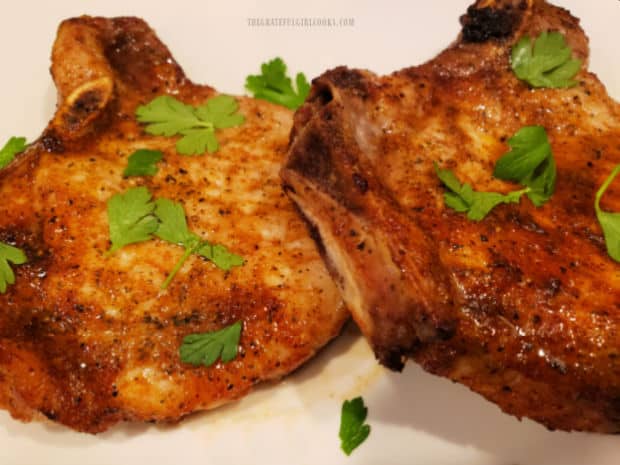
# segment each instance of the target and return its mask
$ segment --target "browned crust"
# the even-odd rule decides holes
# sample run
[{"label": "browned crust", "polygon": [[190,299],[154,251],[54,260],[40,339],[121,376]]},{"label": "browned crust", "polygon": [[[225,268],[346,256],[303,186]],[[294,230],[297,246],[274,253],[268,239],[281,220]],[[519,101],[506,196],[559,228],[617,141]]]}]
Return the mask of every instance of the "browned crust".
[{"label": "browned crust", "polygon": [[[280,378],[299,366],[339,332],[348,315],[308,233],[280,186],[278,172],[287,144],[293,116],[289,110],[253,99],[239,98],[240,110],[247,120],[242,126],[217,132],[221,147],[216,154],[187,158],[175,153],[176,138],[148,136],[134,118],[136,107],[162,94],[171,94],[187,103],[197,105],[216,93],[212,88],[191,83],[147,24],[140,19],[79,17],[61,23],[52,54],[52,73],[59,91],[58,111],[40,139],[0,174],[0,195],[13,201],[0,205],[0,240],[17,245],[27,253],[29,263],[15,268],[17,280],[0,299],[0,405],[17,418],[26,421],[45,417],[83,432],[101,432],[120,421],[174,422],[193,412],[216,407],[245,395],[260,381]],[[106,202],[113,194],[145,184],[156,197],[166,197],[183,203],[191,230],[212,241],[224,244],[247,260],[245,266],[225,272],[199,257],[191,257],[165,293],[158,288],[182,253],[180,248],[158,240],[131,245],[106,258],[109,241]],[[184,335],[219,329],[237,321],[244,323],[238,356],[233,362],[195,368],[180,361],[178,350]],[[140,147],[164,151],[157,175],[147,178],[122,178],[128,155]]]},{"label": "browned crust", "polygon": [[[380,78],[369,72],[337,68],[315,79],[309,100],[296,114],[288,161],[281,174],[291,196],[319,232],[330,266],[356,319],[381,362],[398,370],[407,355],[431,372],[465,384],[513,415],[530,417],[553,429],[619,432],[620,369],[617,352],[620,345],[620,270],[607,254],[593,206],[595,192],[620,159],[620,109],[593,74],[587,72],[588,41],[576,17],[543,1],[479,1],[463,17],[464,31],[457,41],[430,62]],[[433,162],[454,170],[458,177],[484,191],[508,192],[515,186],[490,178],[495,161],[507,150],[506,139],[523,126],[539,124],[547,128],[558,167],[558,183],[552,201],[538,210],[525,198],[519,205],[500,205],[483,221],[474,223],[444,206],[442,187],[434,172]],[[512,74],[509,62],[510,46],[525,33],[535,36],[545,29],[564,32],[575,55],[585,61],[577,88],[532,91]],[[608,210],[620,210],[620,190],[613,186],[603,199]],[[347,224],[356,224],[360,235],[346,235]],[[481,40],[470,38],[474,24]],[[373,243],[372,253],[357,246]],[[498,16],[506,20],[494,31]]]}]

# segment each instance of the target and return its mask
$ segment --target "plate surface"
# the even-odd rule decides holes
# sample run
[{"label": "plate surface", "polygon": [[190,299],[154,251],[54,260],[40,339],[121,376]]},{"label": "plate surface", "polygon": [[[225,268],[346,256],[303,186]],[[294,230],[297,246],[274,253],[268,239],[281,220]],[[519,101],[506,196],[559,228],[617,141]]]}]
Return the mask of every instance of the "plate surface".
[{"label": "plate surface", "polygon": [[[195,415],[176,426],[122,425],[96,437],[79,434],[54,425],[19,423],[0,411],[0,463],[6,465],[30,463],[73,464],[147,463],[153,465],[177,462],[214,464],[416,464],[545,465],[618,464],[618,437],[550,432],[530,421],[519,422],[465,388],[427,374],[410,363],[402,375],[391,373],[378,366],[355,326],[349,325],[344,334],[301,370],[279,384],[263,386],[240,402],[209,413]],[[49,3],[21,0],[4,7],[0,49],[4,63],[1,81],[0,143],[14,134],[36,139],[54,111],[55,92],[49,73],[49,56],[57,25],[63,18],[83,14],[112,16],[139,15],[149,22],[193,81],[210,84],[223,92],[242,94],[245,75],[257,72],[261,62],[276,56],[283,57],[293,72],[304,71],[310,78],[333,66],[344,64],[384,73],[428,60],[453,40],[459,31],[458,19],[471,0],[443,0],[439,2],[334,0],[314,0],[303,4],[284,0],[220,2],[209,0],[162,2],[139,0],[57,0]],[[598,74],[612,96],[620,100],[620,70],[616,48],[620,40],[620,1],[556,0],[578,16],[590,38],[591,54],[590,69]],[[338,430],[341,401],[362,394],[369,408],[370,438],[348,458],[339,450]],[[335,25],[295,26],[256,26],[257,18],[319,18],[332,21]]]}]

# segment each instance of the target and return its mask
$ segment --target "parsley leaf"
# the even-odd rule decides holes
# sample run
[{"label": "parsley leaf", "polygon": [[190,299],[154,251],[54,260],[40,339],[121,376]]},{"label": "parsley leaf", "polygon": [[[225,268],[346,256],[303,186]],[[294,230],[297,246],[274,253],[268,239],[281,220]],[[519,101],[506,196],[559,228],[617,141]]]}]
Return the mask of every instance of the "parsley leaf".
[{"label": "parsley leaf", "polygon": [[166,288],[181,268],[190,255],[194,253],[208,259],[221,269],[227,271],[236,266],[240,266],[244,264],[243,258],[230,252],[225,246],[204,241],[198,236],[189,230],[184,210],[181,204],[165,198],[160,198],[153,202],[150,193],[147,188],[142,186],[130,189],[123,194],[116,194],[108,202],[108,212],[110,235],[112,246],[106,254],[110,254],[127,244],[149,240],[154,235],[163,240],[184,247],[186,251],[162,284],[162,289]]},{"label": "parsley leaf", "polygon": [[282,59],[278,57],[270,61],[266,62],[261,65],[261,75],[250,75],[246,77],[245,88],[256,98],[266,100],[289,108],[294,110],[300,107],[304,102],[310,90],[310,85],[303,73],[298,73],[295,80],[297,91],[294,90],[291,80],[286,74],[287,69],[286,65]]},{"label": "parsley leaf", "polygon": [[545,129],[540,126],[527,126],[520,129],[514,136],[509,139],[508,143],[512,150],[498,160],[494,169],[493,176],[499,179],[515,181],[529,188],[526,193],[528,197],[538,208],[548,201],[555,189],[556,175],[556,167],[551,148]]},{"label": "parsley leaf", "polygon": [[9,262],[13,263],[15,265],[20,265],[27,262],[27,258],[23,251],[13,246],[0,242],[0,293],[5,293],[9,284],[14,284],[15,280],[15,276]]},{"label": "parsley leaf", "polygon": [[227,271],[234,267],[243,265],[245,261],[242,257],[231,252],[224,246],[219,244],[212,244],[204,240],[202,244],[197,250],[197,253],[213,262],[220,269]]},{"label": "parsley leaf", "polygon": [[527,189],[522,190],[509,193],[505,195],[493,192],[479,192],[472,189],[471,185],[467,183],[461,184],[452,171],[445,169],[440,169],[435,163],[435,170],[437,175],[445,186],[451,191],[444,194],[444,200],[447,206],[461,213],[467,212],[467,218],[474,221],[480,221],[497,205],[505,203],[518,203],[522,194],[526,193]]},{"label": "parsley leaf", "polygon": [[123,177],[136,176],[152,176],[156,174],[158,170],[156,163],[160,161],[163,157],[163,153],[158,150],[139,149],[133,152],[129,157],[127,166],[123,173]]},{"label": "parsley leaf", "polygon": [[520,182],[527,187],[526,195],[536,207],[540,207],[550,199],[555,190],[557,173],[555,161],[552,155],[550,156],[533,172]]},{"label": "parsley leaf", "polygon": [[181,246],[185,248],[185,252],[162,284],[161,288],[166,289],[172,280],[192,253],[195,253],[198,248],[201,244],[200,238],[189,231],[184,210],[181,204],[172,201],[168,199],[163,198],[156,201],[155,215],[160,221],[159,228],[154,234],[161,239]]},{"label": "parsley leaf", "polygon": [[215,133],[216,129],[228,128],[241,125],[245,120],[243,115],[236,113],[239,105],[233,97],[225,95],[220,95],[210,98],[203,105],[196,107],[185,104],[170,96],[164,95],[156,98],[146,105],[137,108],[136,115],[138,122],[147,123],[145,130],[148,134],[168,136],[179,135],[183,136],[176,144],[177,151],[184,155],[197,155],[202,154],[206,151],[212,153],[218,150],[219,146]]},{"label": "parsley leaf", "polygon": [[557,174],[556,165],[546,131],[542,126],[527,126],[522,128],[512,137],[508,141],[511,151],[505,154],[497,161],[493,174],[495,178],[516,182],[524,186],[524,189],[504,194],[474,191],[470,184],[461,184],[454,174],[449,170],[440,169],[435,162],[435,171],[442,182],[451,191],[444,194],[445,205],[459,212],[466,212],[469,219],[475,221],[480,221],[496,206],[503,203],[518,203],[522,195],[526,194],[535,206],[539,207],[548,201],[554,192]]},{"label": "parsley leaf", "polygon": [[512,137],[507,141],[512,150],[503,156],[497,161],[493,175],[500,179],[510,180],[520,182],[536,169],[551,153],[551,148],[544,128],[540,126],[528,126],[522,128]]},{"label": "parsley leaf", "polygon": [[228,250],[225,246],[205,241],[189,230],[184,210],[181,204],[165,198],[160,198],[155,201],[151,201],[151,195],[147,188],[142,186],[130,189],[123,194],[116,194],[108,202],[108,213],[110,236],[112,244],[107,256],[127,244],[149,240],[154,235],[163,240],[184,247],[185,252],[161,286],[162,290],[166,288],[191,254],[195,253],[209,260],[221,269],[227,271],[236,266],[244,265],[244,259]]},{"label": "parsley leaf", "polygon": [[604,234],[608,254],[616,261],[620,263],[620,213],[605,212],[600,207],[600,200],[609,186],[620,172],[620,164],[615,166],[610,175],[605,181],[596,193],[595,206],[596,215]]},{"label": "parsley leaf", "polygon": [[216,129],[221,129],[233,127],[241,125],[245,120],[243,115],[236,113],[239,107],[238,103],[233,97],[225,95],[219,95],[207,100],[206,103],[196,108],[195,113],[203,121],[211,122]]},{"label": "parsley leaf", "polygon": [[186,220],[186,216],[182,205],[167,198],[162,198],[155,201],[155,216],[159,219],[160,223],[155,235],[161,239],[185,247],[191,242],[195,240],[197,236],[190,232]]},{"label": "parsley leaf", "polygon": [[145,186],[131,188],[122,194],[116,194],[109,199],[107,205],[111,246],[107,253],[109,255],[124,246],[133,243],[145,241],[150,239],[152,234],[158,229],[158,223],[157,219],[153,214],[156,205],[151,200],[151,194]]},{"label": "parsley leaf", "polygon": [[0,169],[5,167],[14,159],[16,154],[24,151],[27,145],[26,142],[26,138],[22,137],[11,137],[6,143],[0,150]]},{"label": "parsley leaf", "polygon": [[362,443],[366,440],[370,433],[370,426],[363,423],[366,419],[368,411],[367,407],[365,407],[363,399],[360,396],[351,400],[345,400],[342,406],[341,413],[341,420],[339,434],[342,449],[347,456]]},{"label": "parsley leaf", "polygon": [[194,109],[191,105],[187,105],[172,97],[167,95],[163,95],[157,97],[146,105],[140,106],[136,109],[136,116],[138,121],[144,123],[149,123],[146,128],[146,133],[157,135],[162,135],[168,137],[179,134],[183,130],[190,128],[199,123],[194,113]]},{"label": "parsley leaf", "polygon": [[239,341],[242,328],[242,323],[239,321],[220,330],[212,332],[193,334],[185,336],[179,350],[180,356],[182,362],[194,365],[203,365],[208,367],[214,364],[219,357],[223,363],[230,362],[236,358]]},{"label": "parsley leaf", "polygon": [[166,288],[191,254],[196,253],[210,260],[219,268],[228,271],[233,267],[243,265],[244,261],[241,257],[230,252],[225,246],[204,241],[198,236],[190,231],[188,227],[184,210],[181,204],[162,198],[155,201],[155,216],[159,219],[160,223],[155,235],[161,239],[181,246],[185,248],[185,253],[177,263],[162,285],[162,289]]},{"label": "parsley leaf", "polygon": [[534,87],[559,88],[565,88],[575,86],[578,82],[572,79],[578,72],[582,64],[581,60],[572,58],[572,50],[568,46],[563,35],[558,32],[544,31],[535,39],[533,45],[531,38],[527,35],[521,38],[517,44],[512,48],[511,57],[511,66],[517,77]]}]

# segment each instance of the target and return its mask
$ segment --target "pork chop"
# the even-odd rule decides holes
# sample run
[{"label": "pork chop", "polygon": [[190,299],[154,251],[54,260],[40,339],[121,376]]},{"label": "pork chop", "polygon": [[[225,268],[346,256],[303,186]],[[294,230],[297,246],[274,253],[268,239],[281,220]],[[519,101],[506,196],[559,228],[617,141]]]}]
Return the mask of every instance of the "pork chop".
[{"label": "pork chop", "polygon": [[[62,22],[52,53],[52,72],[59,94],[58,111],[41,137],[0,174],[0,241],[24,250],[28,263],[14,267],[16,279],[0,297],[0,405],[23,421],[46,417],[80,431],[97,433],[120,421],[174,422],[191,412],[213,408],[247,394],[260,381],[278,379],[295,369],[338,333],[348,314],[305,225],[282,190],[278,172],[286,152],[293,112],[268,102],[242,97],[236,99],[246,121],[240,126],[216,131],[220,149],[212,154],[181,156],[174,147],[179,137],[151,136],[136,120],[136,108],[161,95],[171,95],[187,104],[198,105],[217,94],[212,88],[191,83],[147,24],[138,18],[77,18]],[[126,246],[111,255],[107,201],[135,186],[146,186],[154,197],[182,203],[191,231],[206,240],[223,245],[244,259],[246,264],[224,271],[198,255],[192,255],[164,291],[160,286],[183,253],[183,248],[156,238]],[[233,361],[197,366],[182,362],[178,351],[185,335],[216,331],[241,320],[242,324],[237,356]],[[165,155],[155,176],[122,177],[130,155],[137,149],[161,150]]]},{"label": "pork chop", "polygon": [[[314,225],[328,264],[351,311],[381,363],[399,371],[410,357],[430,372],[467,385],[512,415],[529,417],[553,429],[620,432],[620,264],[609,257],[594,207],[596,192],[620,161],[620,105],[611,99],[595,75],[587,71],[588,41],[577,20],[567,11],[540,0],[478,0],[461,19],[463,29],[457,41],[431,61],[381,78],[370,71],[336,68],[315,79],[308,101],[296,113],[288,159],[282,174],[286,189],[308,220]],[[555,194],[539,209],[526,199],[494,208],[481,222],[472,221],[444,204],[444,189],[433,164],[453,170],[457,178],[480,191],[511,192],[516,185],[491,177],[496,162],[509,148],[506,141],[524,126],[544,126],[558,167]],[[526,34],[533,38],[545,31],[561,31],[576,58],[584,60],[574,88],[533,89],[514,75],[510,59],[512,46]],[[620,211],[620,187],[617,183],[604,193],[604,210]]]}]

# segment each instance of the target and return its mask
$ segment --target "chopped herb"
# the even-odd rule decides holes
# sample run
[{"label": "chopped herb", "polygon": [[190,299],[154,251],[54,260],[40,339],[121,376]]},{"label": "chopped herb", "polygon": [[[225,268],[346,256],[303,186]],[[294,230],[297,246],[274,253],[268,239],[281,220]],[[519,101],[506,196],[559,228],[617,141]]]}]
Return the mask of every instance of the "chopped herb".
[{"label": "chopped herb", "polygon": [[550,144],[545,129],[539,126],[529,126],[521,128],[508,142],[512,150],[501,157],[496,164],[493,176],[499,179],[517,182],[526,188],[506,194],[492,192],[479,192],[474,190],[470,184],[461,184],[452,171],[441,169],[435,163],[435,170],[442,183],[450,190],[444,194],[445,205],[459,212],[467,212],[468,219],[475,221],[480,221],[498,204],[519,203],[521,196],[525,193],[535,206],[539,207],[548,201],[554,192],[556,180],[556,167]]},{"label": "chopped herb", "polygon": [[540,126],[527,126],[520,129],[508,142],[512,150],[500,158],[496,164],[493,176],[499,179],[514,181],[529,188],[526,194],[537,207],[541,206],[548,201],[555,189],[556,175],[556,167],[551,148],[545,129]]},{"label": "chopped herb", "polygon": [[287,67],[283,60],[278,57],[261,65],[261,75],[247,75],[245,86],[248,91],[256,98],[266,100],[289,108],[295,110],[303,104],[310,90],[310,85],[303,73],[298,73],[295,80],[297,90],[294,90],[292,83],[291,78],[286,75]]},{"label": "chopped herb", "polygon": [[362,443],[366,440],[370,433],[370,426],[364,423],[367,417],[368,410],[360,396],[351,400],[345,400],[342,406],[341,413],[341,418],[339,434],[342,450],[348,455]]},{"label": "chopped herb", "polygon": [[108,202],[108,212],[110,236],[112,244],[108,255],[128,244],[150,240],[153,235],[165,241],[182,246],[185,250],[184,254],[167,277],[161,287],[166,289],[191,254],[195,253],[209,260],[221,269],[227,271],[236,266],[240,266],[244,264],[243,258],[229,251],[225,246],[205,241],[189,230],[184,210],[181,204],[162,197],[152,202],[150,193],[146,187],[135,187],[122,194],[116,194]]},{"label": "chopped herb", "polygon": [[181,204],[162,197],[155,202],[155,215],[160,223],[155,235],[161,239],[181,246],[185,248],[185,253],[177,263],[162,285],[162,289],[166,288],[191,254],[196,253],[208,259],[221,269],[228,271],[234,266],[241,266],[245,262],[241,257],[230,252],[225,246],[204,241],[198,236],[190,231],[188,227],[184,210]]},{"label": "chopped herb", "polygon": [[26,142],[26,138],[22,137],[11,137],[6,143],[0,150],[0,169],[6,167],[15,157],[19,153],[25,150],[27,146]]},{"label": "chopped herb", "polygon": [[177,245],[186,246],[191,242],[196,240],[197,236],[189,231],[184,210],[181,204],[165,198],[155,200],[155,216],[159,219],[160,223],[155,235],[159,238]]},{"label": "chopped herb", "polygon": [[214,364],[219,357],[224,364],[236,359],[242,326],[241,320],[220,330],[212,332],[193,334],[185,336],[179,350],[180,356],[182,362],[194,365],[203,365],[208,367]]},{"label": "chopped herb", "polygon": [[543,31],[534,41],[527,35],[521,38],[517,44],[512,48],[511,59],[512,68],[518,78],[537,88],[565,88],[574,86],[578,83],[573,78],[581,67],[581,60],[572,58],[572,50],[568,46],[563,35],[558,32]]},{"label": "chopped herb", "polygon": [[0,242],[0,293],[5,293],[8,285],[14,284],[15,280],[15,276],[9,262],[15,265],[20,265],[27,262],[27,258],[23,251],[13,246]]},{"label": "chopped herb", "polygon": [[518,203],[526,190],[515,191],[508,194],[503,194],[492,192],[479,192],[472,189],[471,185],[467,183],[461,184],[452,171],[445,169],[441,169],[435,164],[435,171],[441,181],[450,191],[444,194],[444,201],[447,206],[461,213],[467,213],[467,218],[474,221],[480,221],[497,205],[505,203]]},{"label": "chopped herb", "polygon": [[158,225],[157,219],[153,214],[155,207],[155,203],[151,201],[151,194],[145,186],[133,187],[123,194],[115,194],[108,201],[108,219],[110,231],[110,239],[112,245],[107,253],[109,255],[124,246],[138,242],[148,241],[157,229]]},{"label": "chopped herb", "polygon": [[596,215],[604,234],[608,254],[616,261],[620,263],[620,213],[605,212],[600,207],[600,201],[603,195],[615,178],[620,172],[620,164],[615,166],[611,173],[596,193],[595,206]]},{"label": "chopped herb", "polygon": [[163,153],[158,150],[139,149],[133,152],[129,157],[127,166],[123,173],[123,177],[136,176],[152,176],[156,174],[158,170],[157,164],[163,157]]},{"label": "chopped herb", "polygon": [[225,246],[218,244],[212,244],[206,241],[203,241],[201,246],[197,249],[197,253],[213,262],[217,267],[228,272],[231,268],[243,265],[245,261],[242,257],[230,252]]},{"label": "chopped herb", "polygon": [[202,154],[206,151],[213,153],[219,149],[219,144],[215,133],[216,129],[222,129],[241,125],[244,121],[243,115],[236,113],[239,105],[233,97],[225,95],[220,95],[210,98],[202,105],[195,107],[185,104],[170,96],[165,95],[157,97],[146,105],[138,107],[136,111],[136,116],[139,122],[148,123],[145,129],[148,134],[168,136],[180,135],[184,136],[176,143],[176,148],[179,153],[185,155],[197,155]]}]

